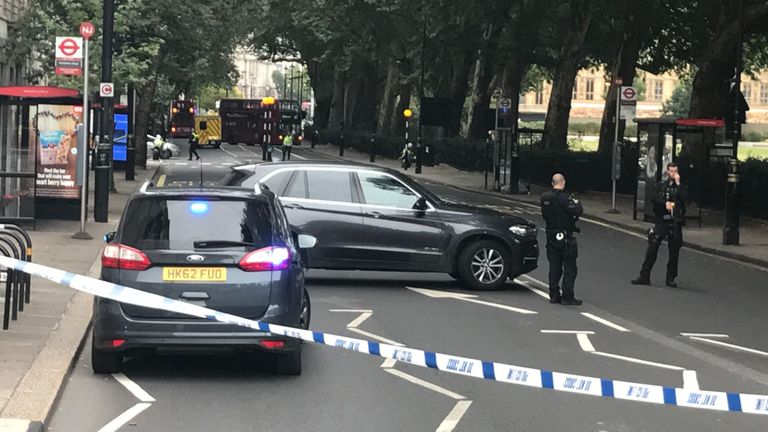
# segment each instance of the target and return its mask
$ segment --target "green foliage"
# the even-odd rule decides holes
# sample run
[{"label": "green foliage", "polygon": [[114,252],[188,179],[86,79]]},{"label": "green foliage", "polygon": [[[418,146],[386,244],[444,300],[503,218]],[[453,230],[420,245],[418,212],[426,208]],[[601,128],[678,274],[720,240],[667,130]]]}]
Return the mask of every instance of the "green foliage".
[{"label": "green foliage", "polygon": [[683,78],[678,83],[678,84],[669,100],[665,101],[662,106],[662,117],[681,118],[686,118],[689,116],[692,91],[692,83],[690,79]]}]

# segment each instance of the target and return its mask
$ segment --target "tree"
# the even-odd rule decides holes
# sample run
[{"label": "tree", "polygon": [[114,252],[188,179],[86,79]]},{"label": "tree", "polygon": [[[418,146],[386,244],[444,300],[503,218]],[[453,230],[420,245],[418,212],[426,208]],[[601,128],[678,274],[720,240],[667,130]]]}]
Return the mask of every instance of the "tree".
[{"label": "tree", "polygon": [[662,114],[664,117],[679,118],[685,118],[689,117],[692,89],[692,74],[688,74],[681,77],[681,78],[670,99],[664,102],[662,106]]}]

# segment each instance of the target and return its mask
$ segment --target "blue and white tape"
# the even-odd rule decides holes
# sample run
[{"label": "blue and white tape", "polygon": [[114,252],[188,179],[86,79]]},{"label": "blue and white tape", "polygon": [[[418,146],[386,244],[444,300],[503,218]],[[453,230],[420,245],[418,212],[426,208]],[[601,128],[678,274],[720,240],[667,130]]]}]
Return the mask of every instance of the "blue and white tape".
[{"label": "blue and white tape", "polygon": [[543,370],[456,356],[364,340],[326,333],[295,328],[255,321],[119,285],[37,264],[0,256],[0,264],[28,274],[41,277],[77,290],[124,303],[174,312],[257,330],[370,355],[393,359],[408,364],[435,369],[454,374],[532,387],[585,395],[619,399],[628,401],[702,409],[768,415],[768,395],[762,395],[714,391],[694,390],[600,378]]}]

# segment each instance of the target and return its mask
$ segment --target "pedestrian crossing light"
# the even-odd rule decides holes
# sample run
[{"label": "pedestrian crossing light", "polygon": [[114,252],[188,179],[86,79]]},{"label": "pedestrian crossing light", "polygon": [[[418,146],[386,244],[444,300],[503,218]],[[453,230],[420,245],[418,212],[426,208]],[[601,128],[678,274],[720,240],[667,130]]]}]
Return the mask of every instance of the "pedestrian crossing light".
[{"label": "pedestrian crossing light", "polygon": [[410,119],[412,117],[413,113],[414,112],[410,109],[406,109],[403,111],[403,115],[406,119]]}]

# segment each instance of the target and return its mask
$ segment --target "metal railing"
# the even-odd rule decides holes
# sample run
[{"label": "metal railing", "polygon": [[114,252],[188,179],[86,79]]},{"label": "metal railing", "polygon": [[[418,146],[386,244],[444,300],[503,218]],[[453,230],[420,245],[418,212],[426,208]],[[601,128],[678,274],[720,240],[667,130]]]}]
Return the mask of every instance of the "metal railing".
[{"label": "metal railing", "polygon": [[[31,297],[31,279],[29,275],[10,268],[5,268],[0,270],[0,282],[5,282],[5,292],[3,300],[3,330],[9,330],[10,321],[17,321],[19,312],[24,312],[24,305],[30,303]],[[0,224],[0,252],[5,256],[28,262],[32,262],[32,242],[26,231],[16,225],[6,224]]]}]

